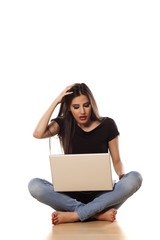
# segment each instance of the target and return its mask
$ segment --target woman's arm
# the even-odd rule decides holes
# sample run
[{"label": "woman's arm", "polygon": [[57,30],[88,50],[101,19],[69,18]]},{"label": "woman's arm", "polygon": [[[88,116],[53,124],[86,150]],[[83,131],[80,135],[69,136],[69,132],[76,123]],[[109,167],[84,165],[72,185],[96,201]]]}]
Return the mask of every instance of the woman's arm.
[{"label": "woman's arm", "polygon": [[48,126],[48,123],[50,119],[52,114],[58,103],[56,102],[58,101],[54,101],[49,108],[42,117],[39,122],[33,134],[34,137],[39,139],[44,138],[50,137],[56,135],[59,131],[59,127],[58,123],[54,122],[56,121],[51,122]]},{"label": "woman's arm", "polygon": [[119,177],[119,179],[125,175],[124,167],[122,161],[121,162],[119,151],[118,136],[117,137],[110,141],[109,142],[109,148],[111,155],[113,163],[114,168],[116,172]]},{"label": "woman's arm", "polygon": [[48,109],[42,117],[39,122],[33,134],[34,137],[39,139],[44,138],[50,137],[55,135],[59,133],[60,128],[57,122],[53,121],[48,125],[50,119],[53,112],[58,104],[62,102],[63,97],[67,95],[72,94],[72,92],[67,92],[73,85],[66,87],[64,91],[56,98]]}]

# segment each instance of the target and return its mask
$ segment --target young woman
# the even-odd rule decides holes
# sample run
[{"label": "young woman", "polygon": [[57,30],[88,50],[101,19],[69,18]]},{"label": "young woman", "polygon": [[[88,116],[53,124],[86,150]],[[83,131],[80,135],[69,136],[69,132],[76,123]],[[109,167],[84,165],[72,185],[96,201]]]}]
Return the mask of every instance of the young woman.
[{"label": "young woman", "polygon": [[[101,118],[99,115],[97,106],[94,98],[90,90],[85,83],[70,85],[56,98],[39,122],[33,134],[38,139],[51,137],[58,134],[62,146],[65,154],[103,153],[107,153],[109,148],[112,159],[114,168],[119,178],[119,180],[112,191],[95,191],[73,192],[55,192],[52,184],[45,180],[36,178],[31,180],[29,184],[29,190],[32,196],[41,202],[48,205],[57,211],[52,213],[52,222],[54,225],[67,222],[83,221],[90,219],[94,219],[113,222],[116,218],[117,210],[128,198],[140,188],[142,181],[141,175],[137,172],[132,172],[125,174],[124,168],[120,157],[118,143],[118,137],[119,133],[116,125],[113,119],[106,117]],[[61,104],[58,117],[53,120],[49,123],[54,110],[58,104]]]}]

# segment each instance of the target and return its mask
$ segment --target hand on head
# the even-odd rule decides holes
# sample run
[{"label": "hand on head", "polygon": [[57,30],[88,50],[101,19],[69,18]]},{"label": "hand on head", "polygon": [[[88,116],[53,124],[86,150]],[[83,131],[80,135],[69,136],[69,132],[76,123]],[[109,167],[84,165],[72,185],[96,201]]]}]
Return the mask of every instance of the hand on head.
[{"label": "hand on head", "polygon": [[73,92],[68,91],[75,85],[73,84],[68,86],[61,92],[61,93],[57,98],[57,102],[60,103],[64,102],[63,101],[63,98],[67,95],[69,95],[73,93]]}]

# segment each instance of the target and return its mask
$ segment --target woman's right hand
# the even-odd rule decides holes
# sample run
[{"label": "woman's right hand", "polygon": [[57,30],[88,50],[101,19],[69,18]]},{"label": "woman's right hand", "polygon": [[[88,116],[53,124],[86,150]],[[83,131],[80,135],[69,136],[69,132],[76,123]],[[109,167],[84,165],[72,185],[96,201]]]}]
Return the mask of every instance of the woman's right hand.
[{"label": "woman's right hand", "polygon": [[69,95],[73,93],[74,92],[67,92],[75,85],[73,84],[71,85],[66,87],[56,99],[57,103],[57,104],[62,103],[63,99],[66,95]]},{"label": "woman's right hand", "polygon": [[74,86],[74,84],[65,88],[62,92],[55,100],[48,109],[42,117],[39,122],[33,134],[34,137],[37,138],[43,138],[50,137],[56,135],[59,131],[59,125],[55,122],[51,122],[53,123],[48,124],[52,114],[58,103],[61,103],[63,100],[64,96],[74,93],[72,92],[66,92],[69,90]]}]

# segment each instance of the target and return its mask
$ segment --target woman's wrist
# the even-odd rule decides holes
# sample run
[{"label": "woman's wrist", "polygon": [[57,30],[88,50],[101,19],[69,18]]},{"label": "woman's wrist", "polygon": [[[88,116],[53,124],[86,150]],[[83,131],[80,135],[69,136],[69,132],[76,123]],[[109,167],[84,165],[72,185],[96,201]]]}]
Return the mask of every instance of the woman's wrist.
[{"label": "woman's wrist", "polygon": [[119,180],[125,176],[127,174],[122,174],[119,176]]},{"label": "woman's wrist", "polygon": [[55,98],[51,105],[52,106],[56,107],[60,102],[60,98],[56,97],[58,98]]}]

